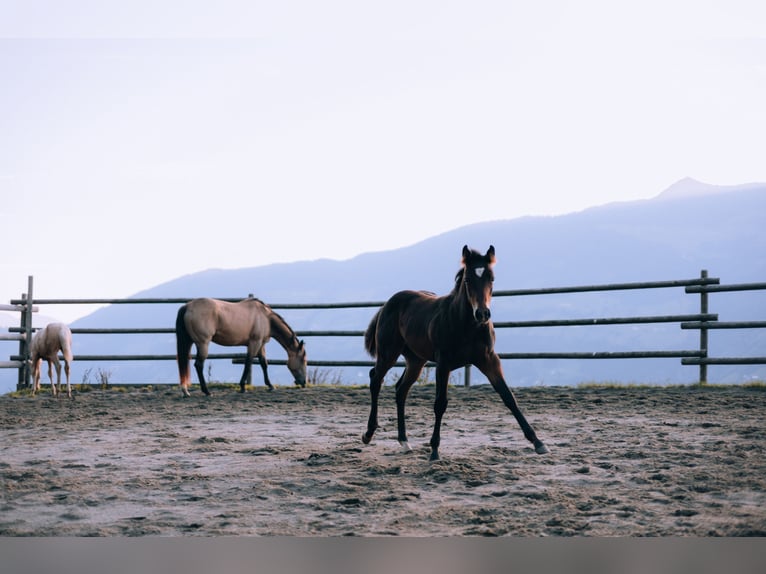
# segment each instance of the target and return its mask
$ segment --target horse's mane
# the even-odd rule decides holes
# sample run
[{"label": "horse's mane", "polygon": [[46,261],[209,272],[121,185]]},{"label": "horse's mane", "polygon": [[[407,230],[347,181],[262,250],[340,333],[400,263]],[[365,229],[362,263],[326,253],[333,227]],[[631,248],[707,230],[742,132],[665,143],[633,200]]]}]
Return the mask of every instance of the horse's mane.
[{"label": "horse's mane", "polygon": [[455,276],[455,284],[452,291],[452,294],[456,294],[459,290],[465,273],[465,265],[459,269]]},{"label": "horse's mane", "polygon": [[277,317],[293,339],[297,339],[297,335],[287,322],[281,315],[274,311],[272,307],[261,300],[257,298],[253,297],[249,297],[248,300],[257,302],[265,306],[270,312],[272,314]]},{"label": "horse's mane", "polygon": [[297,335],[287,322],[281,315],[276,312],[269,306],[268,308],[270,309],[272,314],[278,318],[290,334],[292,339],[297,339]]}]

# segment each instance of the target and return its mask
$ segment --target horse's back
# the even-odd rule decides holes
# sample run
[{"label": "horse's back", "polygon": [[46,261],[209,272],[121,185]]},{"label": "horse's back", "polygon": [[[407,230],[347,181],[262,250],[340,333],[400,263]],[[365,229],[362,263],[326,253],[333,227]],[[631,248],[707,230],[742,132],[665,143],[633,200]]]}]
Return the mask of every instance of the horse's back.
[{"label": "horse's back", "polygon": [[70,328],[66,325],[62,323],[50,323],[41,330],[37,332],[33,338],[31,349],[32,356],[46,358],[46,360],[53,360],[57,355],[60,350],[67,361],[72,361],[72,356],[71,343],[72,337]]},{"label": "horse's back", "polygon": [[208,298],[198,298],[187,303],[185,321],[187,329],[194,339],[207,339],[226,346],[246,344],[253,336],[254,331],[268,333],[268,319],[265,311],[266,307],[262,302],[256,299],[246,299],[242,301],[232,302]]},{"label": "horse's back", "polygon": [[396,293],[382,306],[372,321],[376,324],[371,324],[366,335],[366,345],[369,352],[374,356],[373,347],[390,347],[392,352],[398,352],[400,347],[406,343],[412,351],[428,359],[432,357],[432,346],[427,342],[430,323],[437,312],[443,297],[438,297],[433,293],[425,291],[404,290]]},{"label": "horse's back", "polygon": [[220,302],[219,308],[218,325],[219,329],[230,329],[244,335],[246,332],[252,334],[253,331],[260,333],[268,333],[269,328],[268,317],[270,310],[267,306],[258,299],[251,298],[236,302]]},{"label": "horse's back", "polygon": [[441,298],[430,292],[426,291],[404,290],[396,293],[385,303],[382,309],[382,313],[389,315],[391,314],[404,315],[408,317],[428,316],[433,313],[438,305]]}]

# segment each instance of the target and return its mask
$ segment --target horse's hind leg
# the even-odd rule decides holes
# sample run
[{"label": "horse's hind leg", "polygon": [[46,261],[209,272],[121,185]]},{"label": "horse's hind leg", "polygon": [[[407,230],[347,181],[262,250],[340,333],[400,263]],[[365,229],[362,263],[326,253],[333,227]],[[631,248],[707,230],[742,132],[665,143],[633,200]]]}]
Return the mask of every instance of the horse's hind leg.
[{"label": "horse's hind leg", "polygon": [[48,360],[48,374],[51,385],[51,389],[53,396],[57,396],[57,387],[54,382],[52,374],[53,372],[52,365],[55,364],[57,375],[57,379],[60,384],[60,371],[61,367],[57,359],[54,361]]},{"label": "horse's hind leg", "polygon": [[71,388],[70,381],[70,361],[67,359],[65,359],[64,368],[67,386],[67,392],[68,398],[72,398]]},{"label": "horse's hind leg", "polygon": [[[63,390],[61,379],[61,374],[62,368],[60,363],[57,358],[54,364],[56,372],[56,376],[58,389],[58,396],[61,397]],[[71,392],[68,392],[68,395],[71,399]]]},{"label": "horse's hind leg", "polygon": [[33,365],[33,379],[32,394],[35,395],[40,390],[41,368],[41,364],[42,360],[38,358]]},{"label": "horse's hind leg", "polygon": [[410,389],[420,374],[425,363],[422,359],[416,358],[412,356],[407,356],[407,365],[404,372],[396,384],[397,425],[398,429],[398,440],[404,453],[412,450],[408,442],[406,431],[405,416],[405,404]]},{"label": "horse's hind leg", "polygon": [[369,371],[370,381],[371,409],[368,419],[367,431],[362,435],[362,440],[364,444],[368,444],[371,440],[375,431],[378,427],[378,421],[377,417],[378,407],[378,400],[383,377],[378,375],[378,370],[374,367]]},{"label": "horse's hind leg", "polygon": [[210,395],[204,376],[203,367],[208,354],[208,349],[207,345],[198,345],[196,357],[194,363],[195,369],[197,373],[201,389],[204,394],[208,396]]},{"label": "horse's hind leg", "polygon": [[434,405],[435,422],[432,437],[430,442],[431,450],[430,461],[439,460],[439,456],[438,449],[440,445],[440,429],[443,416],[446,411],[448,401],[447,390],[450,371],[448,369],[444,369],[437,365],[436,370],[436,395]]},{"label": "horse's hind leg", "polygon": [[387,372],[396,361],[396,357],[393,359],[385,362],[378,358],[376,365],[370,371],[370,384],[371,406],[370,412],[368,420],[367,430],[362,437],[364,444],[368,444],[371,440],[378,426],[378,400],[383,380]]}]

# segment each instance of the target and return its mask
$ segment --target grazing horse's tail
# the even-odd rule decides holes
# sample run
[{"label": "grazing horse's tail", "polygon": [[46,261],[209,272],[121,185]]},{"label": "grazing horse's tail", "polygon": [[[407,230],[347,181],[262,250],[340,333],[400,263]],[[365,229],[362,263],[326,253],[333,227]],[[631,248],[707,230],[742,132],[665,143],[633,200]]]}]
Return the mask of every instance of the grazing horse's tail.
[{"label": "grazing horse's tail", "polygon": [[372,357],[376,357],[376,334],[378,321],[382,311],[382,306],[373,317],[365,333],[364,340],[365,347],[367,351]]},{"label": "grazing horse's tail", "polygon": [[190,382],[189,361],[191,348],[193,341],[186,328],[185,321],[185,315],[188,307],[184,304],[178,311],[176,322],[177,355],[180,383],[182,388],[188,389]]}]

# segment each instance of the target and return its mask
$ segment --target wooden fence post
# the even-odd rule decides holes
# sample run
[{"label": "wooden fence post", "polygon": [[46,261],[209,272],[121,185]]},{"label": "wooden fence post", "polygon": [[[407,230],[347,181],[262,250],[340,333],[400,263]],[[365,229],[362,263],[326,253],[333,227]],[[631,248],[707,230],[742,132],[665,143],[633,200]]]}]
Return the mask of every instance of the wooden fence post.
[{"label": "wooden fence post", "polygon": [[23,364],[18,370],[17,390],[21,390],[30,387],[32,372],[30,362],[31,355],[30,351],[33,332],[33,276],[28,276],[28,287],[27,292],[20,297],[25,300],[24,308],[21,312],[20,323],[20,327],[23,337],[19,342],[19,355]]},{"label": "wooden fence post", "polygon": [[[26,314],[23,309],[20,314],[20,329],[22,336],[19,340],[19,349],[18,353],[19,357],[22,362],[21,366],[19,366],[17,375],[17,391],[24,388],[26,380],[26,366],[24,362],[24,357],[27,356],[27,347],[26,349],[27,342],[24,333],[26,333]],[[27,294],[22,292],[21,299],[26,299]]]},{"label": "wooden fence post", "polygon": [[[704,361],[708,356],[708,330],[706,326],[707,321],[701,321],[700,336],[700,351],[702,360],[699,366],[699,384],[703,385],[707,383],[707,365]],[[700,314],[708,314],[708,293],[705,284],[702,284],[700,292]],[[701,270],[700,279],[707,279],[708,275],[708,270]]]}]

